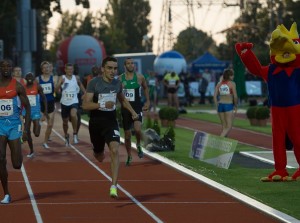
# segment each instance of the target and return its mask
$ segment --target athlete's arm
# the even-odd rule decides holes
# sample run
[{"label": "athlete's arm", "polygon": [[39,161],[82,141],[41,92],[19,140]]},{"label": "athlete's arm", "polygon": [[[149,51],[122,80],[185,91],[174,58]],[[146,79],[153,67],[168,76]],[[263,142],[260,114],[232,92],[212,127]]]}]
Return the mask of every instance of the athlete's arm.
[{"label": "athlete's arm", "polygon": [[93,99],[92,101],[94,94],[95,93],[91,93],[87,92],[86,93],[83,98],[82,107],[85,110],[94,110],[99,109],[100,105],[97,103],[93,102]]},{"label": "athlete's arm", "polygon": [[[18,95],[22,105],[23,105],[26,110],[25,118],[24,131],[29,133],[30,129],[30,122],[31,108],[29,100],[26,94],[25,88],[18,82],[16,82],[16,91]],[[27,134],[23,134],[22,140],[27,141]]]},{"label": "athlete's arm", "polygon": [[232,84],[233,97],[233,101],[234,107],[235,112],[237,112],[238,98],[236,88],[236,84],[233,82],[231,82]]},{"label": "athlete's arm", "polygon": [[47,100],[45,95],[43,91],[43,88],[38,84],[37,83],[38,92],[42,99],[44,106],[45,109],[44,114],[46,117],[48,121],[49,119],[49,117],[47,107],[48,109],[47,104]]},{"label": "athlete's arm", "polygon": [[84,86],[80,80],[80,79],[77,75],[76,77],[77,83],[80,88],[80,89],[83,93],[84,95],[86,92],[86,90]]},{"label": "athlete's arm", "polygon": [[138,119],[138,115],[134,110],[128,101],[125,97],[123,93],[122,92],[122,91],[118,93],[117,96],[117,97],[119,101],[125,109],[127,109],[132,115],[132,119],[134,120]]},{"label": "athlete's arm", "polygon": [[[55,79],[55,81],[53,76],[54,86],[54,91],[57,93],[59,93],[61,89],[61,87],[64,82],[64,80],[62,76],[60,76],[56,82],[56,79],[58,78]],[[56,77],[58,77],[56,76],[54,76]]]},{"label": "athlete's arm", "polygon": [[150,103],[149,91],[147,83],[143,75],[140,75],[141,80],[141,84],[143,88],[146,100],[144,107],[143,105],[143,110],[146,111],[149,109]]}]

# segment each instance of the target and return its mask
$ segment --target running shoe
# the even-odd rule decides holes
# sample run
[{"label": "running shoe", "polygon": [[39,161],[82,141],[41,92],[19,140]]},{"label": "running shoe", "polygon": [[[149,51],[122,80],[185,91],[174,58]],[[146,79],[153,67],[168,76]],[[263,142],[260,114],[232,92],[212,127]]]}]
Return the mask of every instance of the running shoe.
[{"label": "running shoe", "polygon": [[127,157],[126,166],[130,166],[132,161],[132,156],[129,156]]},{"label": "running shoe", "polygon": [[49,149],[50,148],[47,143],[43,143],[42,145],[44,148],[45,149]]},{"label": "running shoe", "polygon": [[119,197],[118,196],[117,191],[117,187],[114,185],[113,184],[110,188],[110,197],[115,198]]},{"label": "running shoe", "polygon": [[70,146],[69,140],[69,136],[68,133],[65,137],[65,146],[68,147]]},{"label": "running shoe", "polygon": [[138,156],[139,158],[143,158],[144,154],[140,145],[137,146]]},{"label": "running shoe", "polygon": [[11,196],[8,194],[6,194],[3,199],[2,201],[1,199],[1,204],[9,204],[11,201]]},{"label": "running shoe", "polygon": [[34,153],[34,152],[31,153],[26,156],[29,158],[33,158],[35,154]]},{"label": "running shoe", "polygon": [[73,142],[74,144],[78,144],[79,140],[78,142],[78,135],[77,134],[73,134]]}]

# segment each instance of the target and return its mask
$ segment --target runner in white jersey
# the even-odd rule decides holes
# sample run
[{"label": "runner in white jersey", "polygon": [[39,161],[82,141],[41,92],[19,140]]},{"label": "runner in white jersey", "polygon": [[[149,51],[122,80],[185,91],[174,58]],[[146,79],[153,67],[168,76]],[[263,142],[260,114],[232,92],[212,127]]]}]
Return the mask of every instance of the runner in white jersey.
[{"label": "runner in white jersey", "polygon": [[65,142],[66,146],[69,146],[68,122],[70,118],[71,120],[73,131],[73,143],[76,144],[78,143],[77,128],[78,121],[77,114],[77,110],[79,105],[78,94],[80,88],[85,94],[85,89],[78,76],[73,75],[74,68],[72,63],[67,63],[65,66],[65,75],[60,76],[56,90],[58,92],[60,89],[61,93],[61,101],[60,99],[61,107],[61,114],[63,122],[63,128],[65,136]]}]

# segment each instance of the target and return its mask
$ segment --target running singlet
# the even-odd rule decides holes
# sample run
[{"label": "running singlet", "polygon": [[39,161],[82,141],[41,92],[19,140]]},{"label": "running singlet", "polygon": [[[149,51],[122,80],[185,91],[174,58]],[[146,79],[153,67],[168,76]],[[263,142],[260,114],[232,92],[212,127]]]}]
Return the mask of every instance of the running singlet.
[{"label": "running singlet", "polygon": [[64,80],[64,82],[62,86],[62,94],[60,102],[64,105],[67,106],[78,103],[78,97],[77,95],[79,91],[79,87],[75,75],[74,76],[73,74],[71,79],[68,79],[64,74],[62,77]]},{"label": "running singlet", "polygon": [[219,87],[219,91],[220,95],[231,95],[233,93],[228,84],[228,81],[222,81]]},{"label": "running singlet", "polygon": [[39,83],[40,85],[43,89],[43,91],[46,97],[47,101],[54,101],[54,85],[53,76],[51,75],[48,81],[44,82],[41,76],[39,76]]},{"label": "running singlet", "polygon": [[29,88],[26,84],[24,85],[23,85],[26,91],[26,94],[29,100],[29,101],[31,108],[31,113],[38,112],[40,112],[40,96],[38,90],[37,83],[34,82]]},{"label": "running singlet", "polygon": [[116,106],[113,107],[115,108],[110,109],[104,108],[104,105],[106,101],[113,101],[116,105],[117,99],[117,94],[122,92],[121,91],[122,87],[121,86],[121,82],[117,79],[113,79],[111,83],[104,81],[102,77],[94,77],[89,83],[87,87],[87,93],[92,93],[94,94],[93,98],[93,102],[100,104],[102,108],[100,108],[96,110],[92,110],[90,113],[90,118],[92,119],[111,120],[115,120],[116,118]]},{"label": "running singlet", "polygon": [[4,87],[0,87],[0,120],[14,120],[18,119],[19,120],[21,104],[16,91],[16,82],[18,82],[14,79],[12,79],[8,86]]},{"label": "running singlet", "polygon": [[137,74],[135,72],[132,79],[130,80],[126,80],[125,74],[124,72],[121,76],[121,81],[124,87],[123,92],[125,97],[130,103],[133,108],[138,108],[142,107],[141,98],[141,88],[138,82]]}]

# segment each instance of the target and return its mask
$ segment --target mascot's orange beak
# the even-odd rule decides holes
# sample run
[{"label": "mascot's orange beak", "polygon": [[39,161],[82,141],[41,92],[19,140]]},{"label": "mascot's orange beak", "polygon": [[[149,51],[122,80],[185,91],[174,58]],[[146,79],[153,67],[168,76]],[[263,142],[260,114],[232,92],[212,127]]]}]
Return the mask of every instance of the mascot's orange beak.
[{"label": "mascot's orange beak", "polygon": [[297,30],[297,26],[295,22],[292,25],[290,30],[287,30],[284,25],[279,25],[272,33],[272,35],[270,43],[270,49],[271,59],[272,59],[276,60],[273,62],[282,63],[286,63],[291,62],[295,60],[297,56],[297,54],[300,54],[300,47],[299,36]]}]

